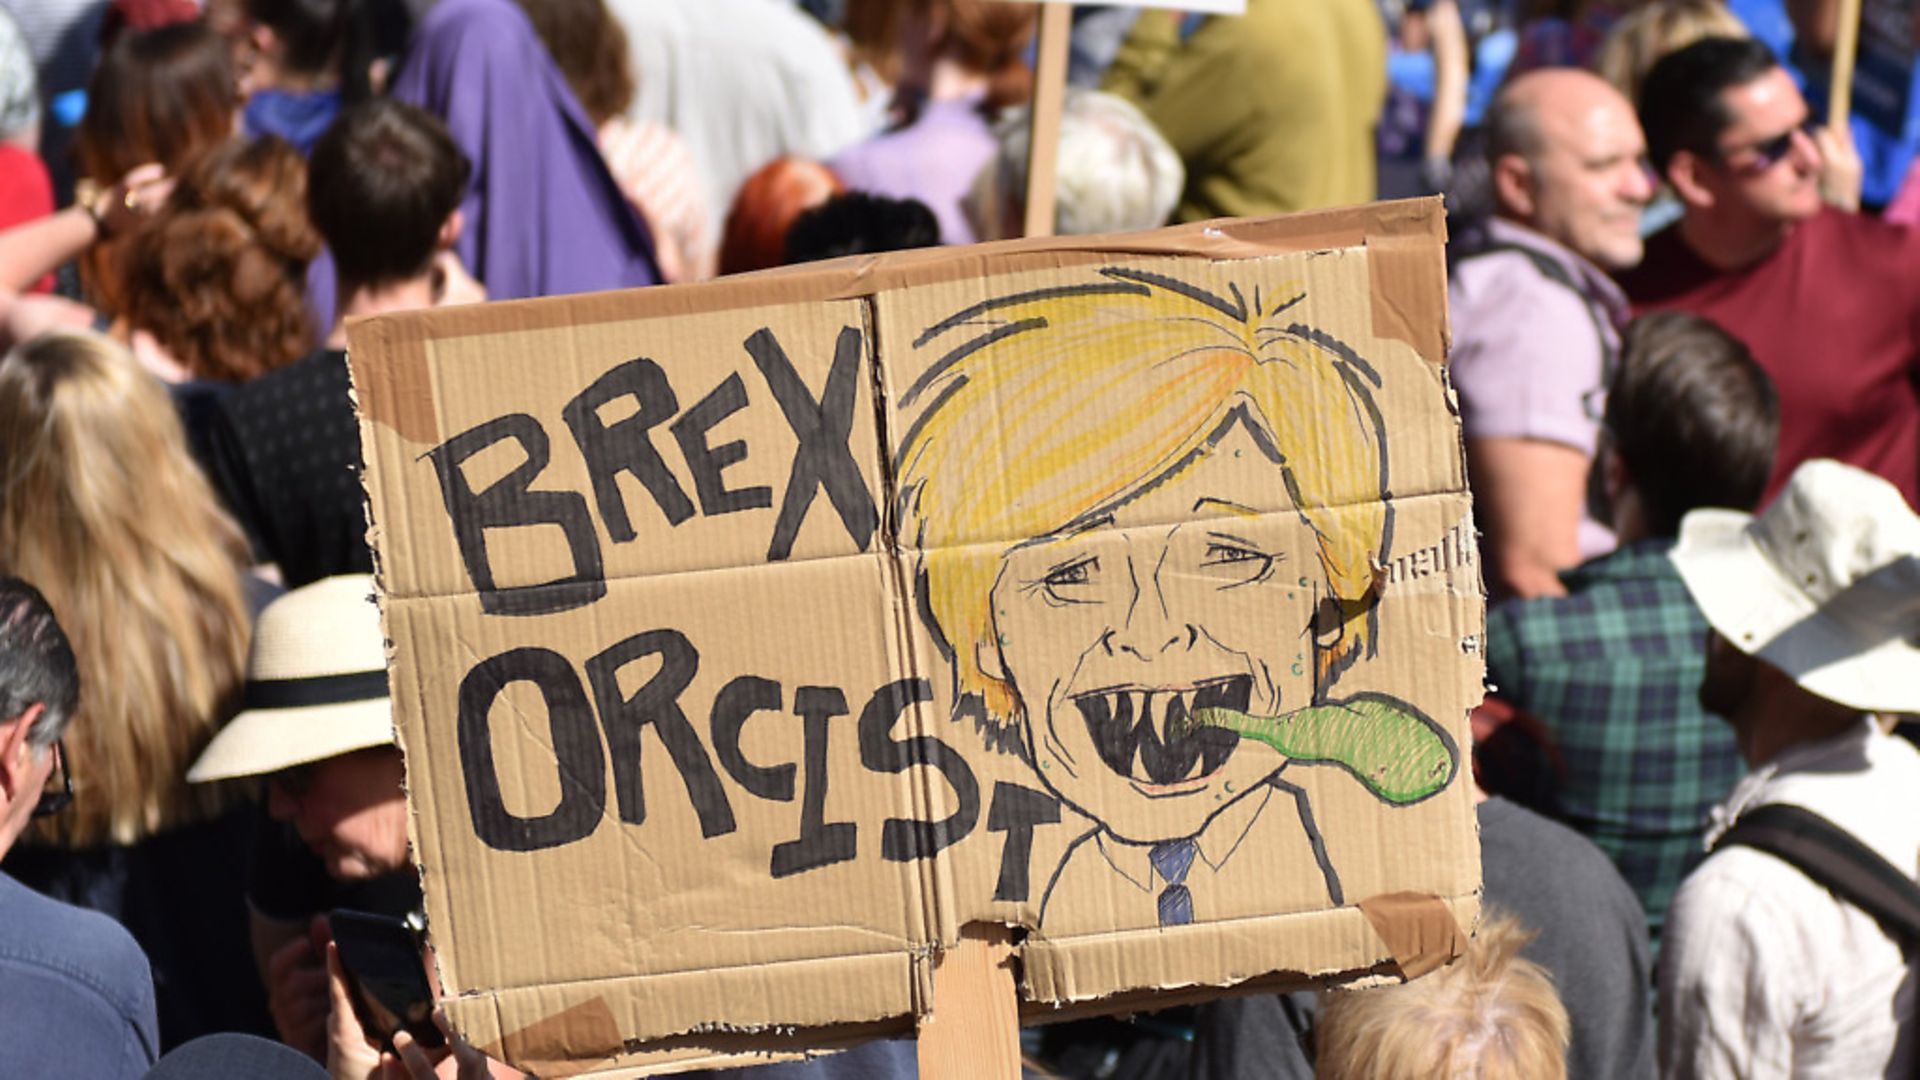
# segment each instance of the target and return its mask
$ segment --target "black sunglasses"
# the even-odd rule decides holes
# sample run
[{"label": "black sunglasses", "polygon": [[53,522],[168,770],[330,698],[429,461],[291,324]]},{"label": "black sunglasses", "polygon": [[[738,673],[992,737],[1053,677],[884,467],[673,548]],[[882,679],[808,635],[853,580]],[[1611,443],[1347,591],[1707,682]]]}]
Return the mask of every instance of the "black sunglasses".
[{"label": "black sunglasses", "polygon": [[49,776],[49,788],[41,793],[32,812],[33,818],[42,818],[58,814],[70,806],[74,798],[71,772],[65,762],[63,741],[57,739],[52,747],[55,758],[55,770],[61,778],[61,787],[57,790],[51,790],[52,780]]},{"label": "black sunglasses", "polygon": [[1751,149],[1756,160],[1737,166],[1737,170],[1753,175],[1760,174],[1774,167],[1793,150],[1795,133],[1805,133],[1810,139],[1817,125],[1810,117],[1776,137],[1729,152],[1715,152],[1722,164],[1727,164],[1727,157]]}]

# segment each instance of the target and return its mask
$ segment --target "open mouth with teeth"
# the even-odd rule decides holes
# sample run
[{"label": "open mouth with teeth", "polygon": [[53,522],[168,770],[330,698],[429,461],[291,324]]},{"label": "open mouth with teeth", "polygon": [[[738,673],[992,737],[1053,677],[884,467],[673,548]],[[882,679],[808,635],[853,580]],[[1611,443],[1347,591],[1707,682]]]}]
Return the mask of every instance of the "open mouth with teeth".
[{"label": "open mouth with teeth", "polygon": [[1101,760],[1115,773],[1146,784],[1165,785],[1204,778],[1221,768],[1240,741],[1237,732],[1188,723],[1197,709],[1222,707],[1245,710],[1251,698],[1252,677],[1240,675],[1202,682],[1186,688],[1115,687],[1074,695],[1070,700],[1079,711]]}]

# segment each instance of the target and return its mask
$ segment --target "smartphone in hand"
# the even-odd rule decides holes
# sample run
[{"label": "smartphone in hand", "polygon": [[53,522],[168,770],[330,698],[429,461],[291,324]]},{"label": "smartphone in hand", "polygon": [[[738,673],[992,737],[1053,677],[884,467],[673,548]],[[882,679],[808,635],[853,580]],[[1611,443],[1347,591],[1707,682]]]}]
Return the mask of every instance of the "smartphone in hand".
[{"label": "smartphone in hand", "polygon": [[407,921],[393,917],[338,908],[330,913],[328,920],[342,965],[350,981],[361,1025],[391,1049],[392,1035],[404,1029],[423,1047],[444,1047],[445,1038],[433,1020],[434,998],[424,967],[421,930]]}]

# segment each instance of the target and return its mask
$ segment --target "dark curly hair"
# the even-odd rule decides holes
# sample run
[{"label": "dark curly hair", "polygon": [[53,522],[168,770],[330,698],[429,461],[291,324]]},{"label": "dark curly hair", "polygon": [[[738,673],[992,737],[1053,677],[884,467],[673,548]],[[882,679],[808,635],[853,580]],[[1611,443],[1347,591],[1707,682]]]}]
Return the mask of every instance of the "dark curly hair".
[{"label": "dark curly hair", "polygon": [[272,136],[227,144],[203,157],[182,176],[161,214],[135,238],[127,265],[128,319],[133,329],[149,331],[174,358],[196,377],[239,382],[291,362],[313,348],[314,334],[304,297],[306,267],[321,249],[321,239],[309,220],[306,204],[307,168],[296,149]]}]

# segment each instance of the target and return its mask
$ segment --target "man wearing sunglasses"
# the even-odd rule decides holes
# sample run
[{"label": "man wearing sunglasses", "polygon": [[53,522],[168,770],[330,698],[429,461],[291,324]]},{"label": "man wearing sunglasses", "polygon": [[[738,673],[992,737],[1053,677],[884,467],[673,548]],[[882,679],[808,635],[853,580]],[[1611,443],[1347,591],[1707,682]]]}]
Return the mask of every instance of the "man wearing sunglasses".
[{"label": "man wearing sunglasses", "polygon": [[1704,39],[1661,60],[1643,83],[1641,113],[1653,161],[1684,206],[1682,219],[1649,240],[1644,263],[1619,277],[1637,312],[1680,309],[1709,318],[1746,343],[1778,387],[1781,406],[1779,444],[1765,499],[1771,500],[1797,465],[1813,457],[1835,458],[1879,474],[1897,486],[1911,505],[1920,494],[1920,273],[1920,234],[1828,205],[1821,190],[1832,149],[1792,79],[1763,44],[1747,40]]},{"label": "man wearing sunglasses", "polygon": [[[139,1077],[154,1063],[158,1042],[154,990],[148,962],[129,932],[107,917],[43,897],[0,872],[0,1070],[6,1076]],[[79,701],[79,679],[73,653],[47,602],[34,587],[14,577],[0,578],[0,857],[10,848],[32,818],[58,812],[73,800],[72,780],[65,769],[58,743]]]}]

